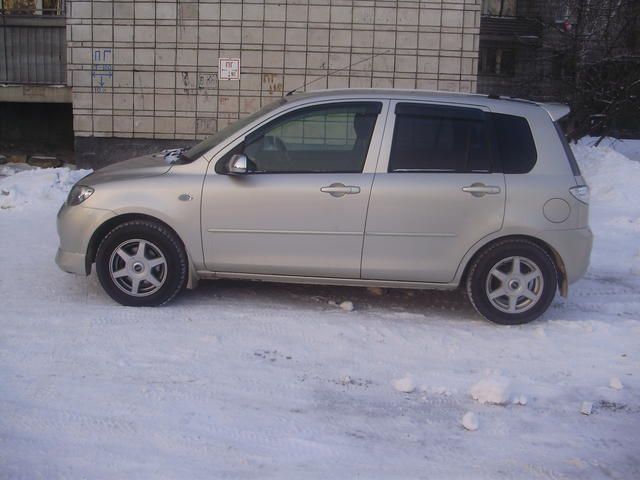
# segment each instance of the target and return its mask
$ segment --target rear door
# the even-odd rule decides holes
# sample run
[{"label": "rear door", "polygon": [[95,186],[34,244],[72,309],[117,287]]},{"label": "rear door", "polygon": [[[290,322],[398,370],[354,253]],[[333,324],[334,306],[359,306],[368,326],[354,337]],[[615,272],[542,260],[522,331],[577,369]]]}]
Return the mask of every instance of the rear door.
[{"label": "rear door", "polygon": [[501,228],[504,216],[505,198],[505,183],[503,174],[498,172],[493,163],[491,119],[489,113],[480,107],[473,107],[398,101],[391,104],[377,172],[372,190],[365,233],[362,267],[362,278],[367,279],[396,280],[447,283],[452,281],[462,258],[477,241]]}]

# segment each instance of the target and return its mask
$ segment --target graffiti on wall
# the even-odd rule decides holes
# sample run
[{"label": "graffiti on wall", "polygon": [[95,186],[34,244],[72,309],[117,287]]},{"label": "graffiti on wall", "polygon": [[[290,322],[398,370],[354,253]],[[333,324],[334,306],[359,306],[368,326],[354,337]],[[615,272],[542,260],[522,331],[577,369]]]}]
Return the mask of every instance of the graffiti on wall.
[{"label": "graffiti on wall", "polygon": [[113,75],[112,64],[112,49],[95,49],[93,52],[92,73],[91,71],[92,79],[92,85],[95,93],[104,93],[107,86],[111,83]]}]

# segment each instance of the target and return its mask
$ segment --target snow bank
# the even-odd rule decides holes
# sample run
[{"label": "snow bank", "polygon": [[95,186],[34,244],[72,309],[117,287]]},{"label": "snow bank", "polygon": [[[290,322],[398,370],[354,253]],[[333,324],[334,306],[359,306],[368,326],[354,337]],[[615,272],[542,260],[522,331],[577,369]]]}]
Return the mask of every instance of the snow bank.
[{"label": "snow bank", "polygon": [[79,180],[89,174],[91,170],[71,170],[67,168],[36,169],[20,170],[6,165],[0,173],[6,177],[0,177],[0,209],[9,209],[44,201],[49,202],[62,203],[71,187]]},{"label": "snow bank", "polygon": [[[592,269],[604,274],[619,273],[640,275],[640,246],[637,240],[640,229],[640,213],[637,207],[640,203],[640,162],[631,160],[620,153],[606,146],[590,147],[582,144],[572,146],[583,174],[591,190],[590,213],[590,223],[594,233],[594,248],[591,261]],[[606,248],[599,247],[606,244]]]},{"label": "snow bank", "polygon": [[[598,148],[605,148],[613,150],[622,154],[632,160],[640,161],[640,139],[623,139],[621,140],[609,137],[606,137],[599,143]],[[598,141],[600,137],[593,137],[587,136],[579,140],[578,144],[588,147],[594,146]]]}]

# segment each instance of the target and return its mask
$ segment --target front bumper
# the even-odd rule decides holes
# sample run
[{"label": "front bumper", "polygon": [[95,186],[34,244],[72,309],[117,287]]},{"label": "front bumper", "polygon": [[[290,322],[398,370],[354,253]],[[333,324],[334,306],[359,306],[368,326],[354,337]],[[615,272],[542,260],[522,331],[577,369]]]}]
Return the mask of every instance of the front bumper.
[{"label": "front bumper", "polygon": [[81,206],[69,206],[65,203],[58,212],[57,221],[57,227],[60,243],[55,260],[57,264],[63,271],[87,276],[90,272],[90,267],[86,261],[86,257],[90,241],[96,229],[106,221],[116,216],[113,211]]}]

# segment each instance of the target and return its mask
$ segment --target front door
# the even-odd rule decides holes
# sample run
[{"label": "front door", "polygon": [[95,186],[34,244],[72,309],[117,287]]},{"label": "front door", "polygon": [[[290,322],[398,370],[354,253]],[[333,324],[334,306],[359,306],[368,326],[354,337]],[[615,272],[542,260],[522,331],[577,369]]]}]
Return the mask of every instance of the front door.
[{"label": "front door", "polygon": [[477,241],[502,227],[505,203],[505,188],[504,175],[496,171],[491,150],[492,138],[489,116],[483,109],[454,106],[400,102],[391,106],[390,120],[395,119],[394,127],[385,137],[381,151],[381,159],[375,179],[368,213],[363,254],[362,278],[443,283],[451,282],[463,257]]},{"label": "front door", "polygon": [[[237,145],[217,159],[212,160],[203,187],[202,228],[204,256],[207,269],[216,272],[225,272],[281,275],[359,278],[366,212],[382,130],[377,121],[383,103],[355,101],[308,106],[284,113],[266,125],[250,133]],[[214,173],[215,161],[224,162],[233,154],[244,154],[248,160],[250,172],[242,175],[227,175]]]}]

